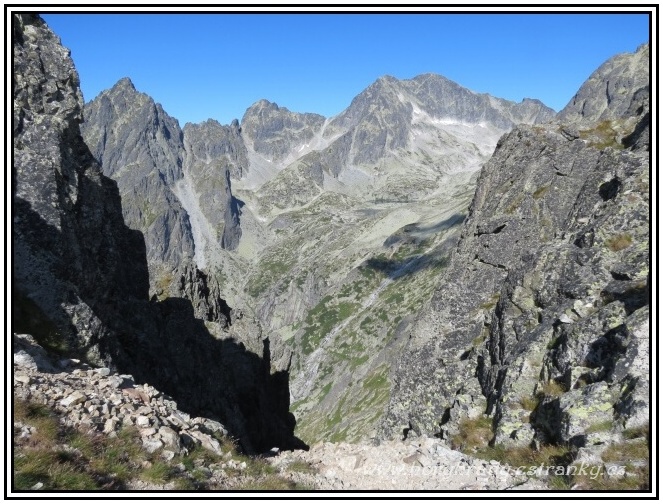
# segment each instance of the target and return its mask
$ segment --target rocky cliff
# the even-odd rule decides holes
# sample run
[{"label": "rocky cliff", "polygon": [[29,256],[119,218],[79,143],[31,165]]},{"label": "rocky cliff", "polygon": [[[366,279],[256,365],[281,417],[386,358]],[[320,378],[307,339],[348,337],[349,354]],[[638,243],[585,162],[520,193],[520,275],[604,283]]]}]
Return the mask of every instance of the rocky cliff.
[{"label": "rocky cliff", "polygon": [[474,198],[450,262],[431,301],[415,323],[400,362],[382,432],[387,437],[417,434],[438,435],[452,444],[461,445],[469,424],[487,415],[492,425],[483,442],[505,447],[559,443],[575,447],[577,457],[596,462],[608,445],[618,443],[649,427],[649,348],[650,292],[649,245],[650,217],[648,45],[633,54],[617,56],[598,69],[551,125],[519,126],[500,140],[492,158],[481,171]]},{"label": "rocky cliff", "polygon": [[[42,312],[44,332],[58,331],[68,345],[85,352],[93,359],[101,359],[101,348],[109,344],[103,322],[94,307],[109,306],[117,299],[148,299],[148,277],[144,242],[140,233],[126,227],[122,218],[120,197],[115,183],[103,175],[79,133],[82,99],[77,75],[67,51],[38,17],[17,15],[12,21],[14,58],[13,79],[13,159],[12,184],[15,221],[13,229],[13,275],[16,300],[15,311]],[[25,316],[16,322],[32,324],[35,318]],[[47,323],[48,319],[55,324],[54,329]]]},{"label": "rocky cliff", "polygon": [[[248,451],[295,445],[299,442],[293,437],[294,419],[288,411],[289,400],[287,371],[271,374],[270,340],[264,339],[257,354],[232,339],[220,340],[212,336],[206,324],[230,325],[230,308],[218,295],[218,281],[185,264],[180,265],[181,275],[172,288],[182,294],[150,298],[147,253],[142,233],[125,225],[118,184],[105,175],[81,136],[82,100],[76,71],[66,49],[37,15],[15,15],[12,20],[14,61],[13,76],[13,159],[12,182],[14,219],[13,234],[13,329],[31,333],[57,350],[134,375],[138,382],[154,384],[177,400],[183,410],[195,415],[203,413],[221,421]],[[121,81],[126,97],[151,114],[149,122],[136,129],[106,128],[98,152],[114,175],[131,178],[132,169],[147,168],[135,181],[140,185],[145,178],[175,180],[180,174],[177,154],[170,142],[177,139],[180,131],[155,105],[132,91],[129,81]],[[137,147],[121,154],[108,149],[109,141],[122,139]],[[167,191],[156,190],[155,194],[168,203]],[[132,135],[144,136],[147,142],[144,146]],[[114,111],[105,99],[104,111]],[[135,121],[147,119],[139,113]],[[182,233],[187,229],[182,218]],[[125,167],[118,160],[125,159]]]},{"label": "rocky cliff", "polygon": [[[246,164],[241,143],[237,146],[238,129],[236,125],[224,128],[212,121],[200,126],[189,125],[182,131],[177,122],[146,94],[138,92],[128,78],[124,78],[85,106],[82,133],[94,156],[100,161],[104,174],[117,181],[122,199],[123,214],[128,225],[145,236],[153,292],[167,290],[172,280],[179,278],[180,272],[172,272],[192,260],[201,269],[208,266],[208,259],[221,248],[232,249],[237,247],[241,235],[238,204],[231,194],[230,170],[240,171]],[[205,213],[200,210],[200,201],[205,201]]]}]

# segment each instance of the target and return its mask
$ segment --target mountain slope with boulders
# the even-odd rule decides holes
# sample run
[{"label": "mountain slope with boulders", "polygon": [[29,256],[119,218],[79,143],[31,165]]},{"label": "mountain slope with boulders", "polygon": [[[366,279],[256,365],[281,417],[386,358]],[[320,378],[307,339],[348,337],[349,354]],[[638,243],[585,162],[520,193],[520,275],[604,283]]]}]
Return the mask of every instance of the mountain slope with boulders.
[{"label": "mountain slope with boulders", "polygon": [[[570,446],[574,457],[600,465],[610,450],[628,443],[648,443],[650,395],[650,170],[648,44],[634,54],[619,55],[598,69],[553,123],[539,126],[519,126],[501,139],[491,160],[483,167],[469,212],[453,255],[428,308],[417,318],[399,364],[387,414],[380,431],[385,436],[437,435],[458,447],[464,443],[463,430],[484,417],[491,425],[484,442],[507,448],[550,445]],[[614,97],[606,102],[603,98],[607,87]]]}]

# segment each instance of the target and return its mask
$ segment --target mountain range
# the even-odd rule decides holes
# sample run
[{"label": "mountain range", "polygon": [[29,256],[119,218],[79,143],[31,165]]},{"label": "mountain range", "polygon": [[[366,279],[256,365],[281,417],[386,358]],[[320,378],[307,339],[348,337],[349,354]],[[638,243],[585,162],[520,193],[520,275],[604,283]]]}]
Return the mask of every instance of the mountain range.
[{"label": "mountain range", "polygon": [[[418,224],[423,218],[435,218],[468,202],[444,193],[451,187],[463,186],[489,157],[501,135],[520,122],[536,123],[552,119],[554,112],[535,99],[515,103],[470,91],[439,75],[427,74],[403,81],[383,76],[357,96],[346,110],[334,118],[296,113],[263,99],[249,107],[241,120],[226,127],[212,120],[198,125],[187,124],[182,128],[149,97],[137,91],[129,79],[123,79],[86,105],[81,131],[94,156],[100,161],[104,174],[118,181],[126,224],[145,235],[152,294],[163,298],[167,293],[182,295],[176,270],[189,262],[216,278],[224,278],[219,291],[235,310],[250,315],[259,329],[279,336],[273,339],[279,368],[298,370],[293,378],[292,402],[298,402],[330,386],[325,368],[345,368],[339,376],[368,376],[384,362],[366,362],[363,373],[350,363],[362,361],[386,344],[381,333],[394,323],[388,315],[383,328],[362,323],[380,310],[394,311],[390,303],[376,299],[392,280],[391,273],[373,268],[375,278],[358,288],[349,301],[337,303],[341,292],[350,288],[363,264],[373,264],[391,239],[390,248],[399,247],[401,228]],[[451,222],[438,232],[435,222],[417,238],[406,240],[411,248],[403,263],[387,269],[408,269],[407,261],[420,261],[414,252],[438,246]],[[414,312],[430,294],[432,283],[409,282]],[[326,348],[354,346],[341,361]],[[322,325],[312,314],[319,313],[330,320]],[[339,267],[338,254],[353,259]],[[366,243],[356,232],[366,228]],[[450,216],[457,225],[461,218]],[[367,343],[349,342],[361,338]]]},{"label": "mountain range", "polygon": [[[559,115],[533,98],[516,103],[468,90],[441,76],[427,73],[408,80],[380,77],[335,117],[296,113],[263,99],[250,106],[240,121],[181,125],[127,78],[83,105],[76,72],[65,48],[37,15],[14,18],[13,321],[18,331],[29,332],[59,350],[130,373],[176,397],[181,407],[219,420],[250,451],[304,446],[318,441],[358,441],[436,436],[456,449],[561,445],[573,447],[574,459],[600,461],[608,446],[621,446],[635,430],[648,427],[650,384],[649,352],[650,304],[650,108],[649,45],[613,58],[596,70]],[[473,424],[483,437],[469,441],[466,430]]]}]

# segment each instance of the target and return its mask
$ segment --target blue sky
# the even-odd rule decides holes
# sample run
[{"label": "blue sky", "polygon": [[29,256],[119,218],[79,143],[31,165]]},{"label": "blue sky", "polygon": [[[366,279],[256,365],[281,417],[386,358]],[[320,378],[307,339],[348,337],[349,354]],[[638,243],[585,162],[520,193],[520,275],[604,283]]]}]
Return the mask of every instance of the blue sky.
[{"label": "blue sky", "polygon": [[649,20],[647,14],[417,14],[411,13],[389,14],[202,14],[180,13],[176,14],[43,14],[44,19],[70,50],[78,71],[85,100],[89,101],[123,77],[130,77],[138,90],[149,94],[182,124],[213,118],[224,124],[240,118],[252,103],[264,98],[298,112],[314,112],[330,117],[345,109],[353,98],[380,76],[388,74],[404,80],[429,71],[440,74],[472,90],[520,102],[524,97],[537,98],[556,110],[561,109],[596,68],[615,53],[630,52],[649,39]]}]

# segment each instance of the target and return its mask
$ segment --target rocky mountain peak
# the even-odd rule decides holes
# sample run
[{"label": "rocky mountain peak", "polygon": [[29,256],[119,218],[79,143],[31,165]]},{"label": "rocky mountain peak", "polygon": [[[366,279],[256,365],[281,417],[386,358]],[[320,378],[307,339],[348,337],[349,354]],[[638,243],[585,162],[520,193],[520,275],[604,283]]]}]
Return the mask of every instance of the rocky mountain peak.
[{"label": "rocky mountain peak", "polygon": [[389,75],[380,76],[380,77],[370,85],[369,85],[367,89],[377,88],[386,89],[391,88],[389,87],[398,86],[399,80],[393,76]]},{"label": "rocky mountain peak", "polygon": [[545,107],[545,104],[541,101],[542,100],[531,98],[526,97],[522,99],[520,103],[523,104],[530,104]]},{"label": "rocky mountain peak", "polygon": [[129,77],[124,77],[117,81],[117,83],[111,88],[111,92],[112,91],[118,92],[123,91],[137,92],[136,91],[135,85]]},{"label": "rocky mountain peak", "polygon": [[241,121],[242,133],[248,147],[271,162],[279,162],[289,155],[294,146],[301,146],[309,142],[325,122],[325,118],[317,114],[292,112],[284,107],[280,107],[275,103],[263,99],[252,105],[246,112]]},{"label": "rocky mountain peak", "polygon": [[627,115],[636,115],[637,107],[629,112],[633,101],[643,94],[648,96],[650,83],[649,72],[650,53],[649,44],[641,44],[634,53],[626,53],[617,55],[611,58],[594,71],[566,106],[557,116],[558,121],[566,124],[616,119]]},{"label": "rocky mountain peak", "polygon": [[156,271],[164,263],[172,270],[182,261],[194,257],[193,238],[187,214],[169,187],[182,178],[182,132],[177,121],[171,117],[147,94],[137,91],[130,79],[126,77],[85,105],[85,121],[81,127],[82,134],[96,159],[100,161],[104,174],[116,180],[122,197],[122,207],[125,220],[130,227],[144,234],[146,241],[148,258],[152,266],[151,283],[154,291],[159,280]]},{"label": "rocky mountain peak", "polygon": [[[266,111],[277,111],[281,108],[277,104],[266,99],[260,99],[250,106],[246,111],[244,117],[248,115],[251,116],[262,112],[264,114],[269,112]],[[244,120],[242,118],[242,123]]]},{"label": "rocky mountain peak", "polygon": [[[240,176],[247,164],[238,124],[223,126],[211,119],[199,125],[188,124],[181,131],[178,121],[170,116],[148,95],[137,91],[129,79],[124,78],[87,105],[85,111],[87,122],[83,127],[83,134],[106,173],[117,181],[123,196],[123,209],[126,221],[145,235],[151,268],[151,283],[153,292],[168,291],[167,284],[175,279],[171,273],[184,262],[192,260],[201,268],[207,267],[209,255],[222,248],[236,248],[240,234],[238,208],[231,195],[229,173]],[[207,201],[208,213],[205,217],[199,209],[200,197]]]}]

